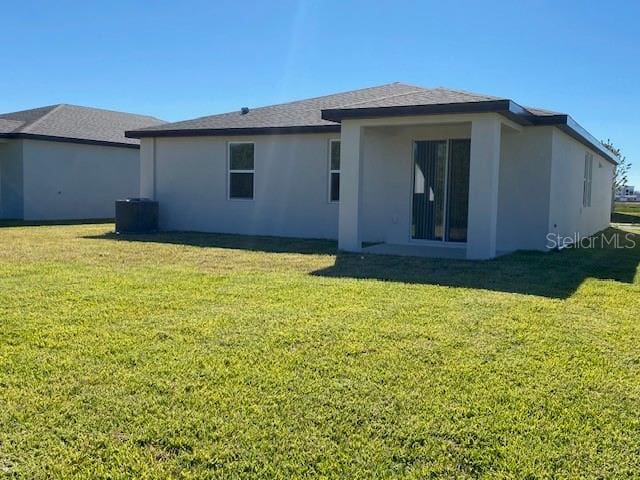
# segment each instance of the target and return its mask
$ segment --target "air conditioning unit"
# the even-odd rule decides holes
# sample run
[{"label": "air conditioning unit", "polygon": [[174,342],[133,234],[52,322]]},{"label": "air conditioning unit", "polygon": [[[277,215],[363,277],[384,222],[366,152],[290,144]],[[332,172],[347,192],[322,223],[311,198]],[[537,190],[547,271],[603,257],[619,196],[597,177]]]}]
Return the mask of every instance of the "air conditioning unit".
[{"label": "air conditioning unit", "polygon": [[135,233],[150,233],[158,231],[158,219],[159,207],[158,202],[145,198],[129,198],[124,200],[117,200],[115,205],[116,215],[116,233],[120,234]]}]

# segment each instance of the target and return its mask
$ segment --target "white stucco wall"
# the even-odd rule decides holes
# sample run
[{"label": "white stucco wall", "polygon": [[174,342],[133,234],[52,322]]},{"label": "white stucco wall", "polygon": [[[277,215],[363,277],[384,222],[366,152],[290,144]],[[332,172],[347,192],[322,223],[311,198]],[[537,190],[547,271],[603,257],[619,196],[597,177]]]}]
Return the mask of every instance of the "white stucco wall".
[{"label": "white stucco wall", "polygon": [[[549,232],[566,237],[570,237],[578,233],[582,236],[587,236],[602,230],[608,226],[610,221],[612,182],[614,170],[614,166],[595,152],[558,129],[553,128],[553,144],[550,183],[550,199]],[[586,152],[590,152],[594,155],[592,181],[591,207],[583,207],[583,192],[584,164]]]},{"label": "white stucco wall", "polygon": [[[327,134],[240,137],[192,137],[143,139],[141,154],[141,195],[156,198],[160,203],[160,225],[162,229],[337,239],[338,204],[328,202],[328,141],[339,136]],[[594,154],[592,207],[582,210],[582,185],[585,147],[554,127],[523,127],[503,126],[500,139],[499,193],[497,207],[497,251],[524,249],[546,250],[547,234],[559,225],[563,232],[590,234],[608,226],[612,165]],[[362,167],[359,225],[361,241],[405,244],[410,241],[413,154],[413,140],[471,138],[471,121],[445,125],[428,125],[364,126],[361,131]],[[228,141],[255,141],[255,190],[254,201],[228,199]]]},{"label": "white stucco wall", "polygon": [[47,220],[113,218],[115,213],[114,203],[116,199],[130,197],[139,195],[140,181],[140,166],[138,149],[33,140],[23,140],[24,207],[23,212],[25,220]]},{"label": "white stucco wall", "polygon": [[149,198],[154,198],[155,194],[155,152],[156,138],[143,138],[140,142],[140,197]]},{"label": "white stucco wall", "polygon": [[[141,154],[143,159],[142,194],[149,197],[155,183],[155,197],[159,202],[161,229],[317,238],[337,239],[338,204],[328,202],[328,156],[329,140],[339,136],[326,134],[304,134],[300,135],[265,135],[249,137],[207,137],[155,138],[155,161],[151,152],[153,141],[143,140]],[[228,199],[227,145],[229,141],[255,141],[255,183],[253,200]],[[148,171],[155,164],[155,176]]]},{"label": "white stucco wall", "polygon": [[549,182],[551,166],[553,127],[527,127],[518,132],[503,129],[502,135],[498,208],[497,243],[497,251],[511,251],[519,249],[532,250],[545,250],[548,224],[550,187]]},{"label": "white stucco wall", "polygon": [[12,140],[3,141],[0,145],[0,218],[9,219],[17,219],[22,218],[23,178],[22,148],[23,144],[22,140]]}]

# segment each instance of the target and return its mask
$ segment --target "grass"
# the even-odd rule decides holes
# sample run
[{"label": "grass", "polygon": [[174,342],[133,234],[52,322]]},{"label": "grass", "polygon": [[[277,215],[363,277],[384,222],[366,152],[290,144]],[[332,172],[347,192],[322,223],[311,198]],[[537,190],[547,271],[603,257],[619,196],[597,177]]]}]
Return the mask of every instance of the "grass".
[{"label": "grass", "polygon": [[393,478],[617,478],[637,476],[640,469],[640,323],[640,236],[612,230],[628,248],[573,249],[551,254],[521,253],[488,262],[474,262],[334,254],[334,243],[194,234],[116,237],[110,224],[0,228],[0,478]]},{"label": "grass", "polygon": [[615,205],[614,212],[612,215],[612,222],[617,223],[640,224],[640,202],[636,203],[628,202],[617,202]]}]

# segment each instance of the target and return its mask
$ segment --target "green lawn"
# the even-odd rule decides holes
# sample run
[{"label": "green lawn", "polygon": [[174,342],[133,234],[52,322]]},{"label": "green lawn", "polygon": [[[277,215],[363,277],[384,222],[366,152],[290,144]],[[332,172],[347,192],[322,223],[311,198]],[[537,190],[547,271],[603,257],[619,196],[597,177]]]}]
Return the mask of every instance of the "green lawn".
[{"label": "green lawn", "polygon": [[620,478],[639,475],[640,463],[640,236],[613,230],[632,248],[576,249],[547,254],[521,253],[485,263],[336,254],[334,243],[188,234],[168,234],[123,238],[109,234],[112,224],[0,228],[0,477],[14,478],[391,478]]},{"label": "green lawn", "polygon": [[622,202],[616,202],[614,212],[612,216],[612,221],[618,223],[625,223],[640,224],[640,203]]}]

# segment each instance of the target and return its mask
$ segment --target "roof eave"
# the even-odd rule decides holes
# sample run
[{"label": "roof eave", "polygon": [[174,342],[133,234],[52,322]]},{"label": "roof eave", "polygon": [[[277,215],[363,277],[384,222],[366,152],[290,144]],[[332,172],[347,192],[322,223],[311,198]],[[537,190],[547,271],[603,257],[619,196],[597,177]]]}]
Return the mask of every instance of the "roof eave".
[{"label": "roof eave", "polygon": [[378,107],[360,108],[347,108],[323,109],[320,116],[325,120],[339,122],[345,119],[381,117],[390,116],[404,116],[450,114],[475,113],[483,113],[494,112],[501,113],[520,124],[529,125],[528,113],[523,107],[507,99],[470,102],[462,102],[435,104]]},{"label": "roof eave", "polygon": [[174,129],[158,130],[131,130],[125,132],[125,137],[130,138],[171,137],[212,136],[230,136],[253,135],[295,134],[318,133],[339,133],[341,128],[339,124],[334,125],[296,126],[270,127],[247,127],[225,128]]},{"label": "roof eave", "polygon": [[131,143],[106,141],[101,140],[85,139],[70,137],[64,137],[18,132],[14,133],[0,133],[0,138],[13,139],[26,139],[67,143],[83,144],[88,145],[105,146],[136,149],[140,149],[140,145]]},{"label": "roof eave", "polygon": [[322,111],[322,119],[339,122],[345,119],[368,118],[391,116],[435,115],[444,114],[483,113],[498,113],[523,126],[537,126],[550,125],[555,126],[583,144],[595,150],[608,161],[617,166],[617,160],[614,155],[603,146],[600,142],[568,115],[564,114],[546,115],[535,115],[512,100],[505,99],[474,102],[386,107],[326,109]]}]

